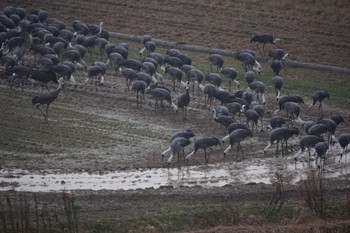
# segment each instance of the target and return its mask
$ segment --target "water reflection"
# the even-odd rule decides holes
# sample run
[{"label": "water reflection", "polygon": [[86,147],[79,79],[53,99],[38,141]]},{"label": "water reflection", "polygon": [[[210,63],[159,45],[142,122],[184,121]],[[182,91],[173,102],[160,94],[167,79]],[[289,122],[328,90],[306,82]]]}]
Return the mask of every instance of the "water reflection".
[{"label": "water reflection", "polygon": [[[216,164],[212,164],[208,166],[188,166],[180,169],[173,168],[138,169],[123,171],[118,171],[104,174],[98,173],[86,173],[56,174],[49,171],[43,171],[39,174],[31,174],[27,171],[19,170],[0,170],[0,190],[33,191],[40,192],[67,190],[92,189],[90,190],[123,190],[153,188],[158,188],[162,186],[170,186],[174,187],[187,186],[218,187],[226,185],[238,185],[252,183],[261,183],[270,184],[274,182],[276,172],[282,173],[284,182],[294,184],[305,178],[309,170],[317,170],[315,163],[301,162],[295,164],[293,159],[281,158],[265,158],[263,159],[256,158],[239,162],[228,162]],[[335,160],[327,165],[324,172],[327,177],[336,177],[347,174],[348,163],[343,162],[335,168],[336,162]]]}]

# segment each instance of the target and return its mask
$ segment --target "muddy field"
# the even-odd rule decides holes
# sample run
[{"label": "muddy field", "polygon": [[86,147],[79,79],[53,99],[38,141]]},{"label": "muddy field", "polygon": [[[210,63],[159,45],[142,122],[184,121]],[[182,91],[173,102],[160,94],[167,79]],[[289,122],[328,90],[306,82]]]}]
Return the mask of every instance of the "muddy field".
[{"label": "muddy field", "polygon": [[[299,137],[293,137],[289,142],[289,156],[275,158],[275,146],[271,147],[265,156],[263,150],[267,143],[269,135],[265,128],[277,107],[274,94],[269,83],[263,124],[258,125],[263,131],[254,132],[253,136],[242,142],[244,156],[231,152],[224,162],[223,151],[228,144],[215,147],[210,156],[209,165],[204,167],[204,154],[202,150],[185,165],[178,166],[176,157],[169,166],[160,153],[168,147],[170,137],[174,132],[191,128],[196,135],[193,141],[205,136],[223,137],[220,127],[213,119],[210,109],[220,103],[215,100],[210,107],[205,107],[203,95],[192,94],[187,119],[183,121],[181,111],[175,113],[168,105],[162,113],[154,111],[154,100],[147,95],[143,106],[136,106],[135,93],[127,92],[124,78],[110,70],[105,77],[105,84],[95,89],[84,83],[87,74],[83,71],[76,73],[78,88],[66,87],[49,109],[49,122],[45,123],[41,113],[31,105],[31,99],[41,93],[41,86],[26,84],[23,92],[16,85],[12,91],[5,76],[0,79],[0,146],[1,190],[13,190],[33,192],[68,190],[75,190],[79,204],[92,214],[103,210],[114,211],[127,211],[138,210],[154,212],[162,206],[182,206],[193,207],[240,202],[267,202],[274,191],[272,184],[276,182],[275,172],[283,174],[288,200],[293,203],[302,202],[296,187],[310,170],[317,170],[314,161],[308,164],[307,153],[300,157],[298,163],[294,164],[294,155],[299,149]],[[245,48],[256,49],[255,45],[249,43],[251,36],[261,32],[270,32],[283,39],[283,48],[291,54],[290,59],[349,68],[350,45],[349,39],[350,19],[348,13],[349,5],[348,1],[332,1],[327,8],[326,1],[316,2],[280,1],[273,6],[274,1],[241,1],[221,1],[217,4],[201,0],[188,2],[179,0],[177,4],[160,1],[131,1],[123,3],[105,1],[87,2],[71,1],[72,7],[64,6],[56,2],[34,1],[23,3],[19,1],[8,1],[9,4],[25,7],[29,9],[39,7],[48,11],[52,17],[60,18],[68,24],[77,18],[94,23],[104,20],[107,30],[136,35],[149,34],[156,38],[236,51]],[[339,144],[327,153],[329,157],[325,168],[326,186],[332,201],[345,201],[347,192],[348,158],[339,162]],[[336,137],[350,131],[349,117],[350,112],[339,104],[326,100],[323,105],[323,113],[319,116],[317,106],[307,108],[311,101],[309,93],[286,87],[284,94],[298,94],[304,97],[306,104],[302,105],[301,116],[302,120],[316,120],[320,117],[339,113],[347,120],[337,128]],[[286,80],[293,78],[301,79],[304,74],[323,78],[324,85],[335,80],[346,80],[350,76],[331,73],[324,73],[299,69],[289,69],[285,74]],[[207,54],[195,54],[195,64],[200,64],[208,69]],[[231,58],[225,57],[225,64],[234,66],[243,74],[238,62]],[[134,57],[142,46],[142,44],[130,44]],[[273,77],[267,63],[262,65],[266,67],[264,75]],[[184,91],[179,87],[172,94],[174,99]],[[185,155],[193,150],[193,143],[185,149]],[[248,87],[240,75],[241,89]],[[164,85],[171,87],[170,79],[164,78]],[[24,62],[31,63],[32,57],[27,55]],[[300,136],[305,134],[299,124]],[[267,44],[266,50],[276,46]],[[227,80],[222,87],[227,90]],[[97,9],[92,15],[89,9]],[[166,48],[159,48],[163,54]],[[51,85],[51,91],[57,86]]]}]

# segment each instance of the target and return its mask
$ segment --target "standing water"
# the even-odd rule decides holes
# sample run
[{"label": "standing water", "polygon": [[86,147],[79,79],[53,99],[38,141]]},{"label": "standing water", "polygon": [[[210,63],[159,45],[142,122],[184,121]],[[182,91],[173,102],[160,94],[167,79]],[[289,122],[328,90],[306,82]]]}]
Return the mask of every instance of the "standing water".
[{"label": "standing water", "polygon": [[[45,171],[36,174],[21,170],[0,170],[0,191],[13,190],[18,191],[47,192],[51,191],[70,190],[128,190],[152,188],[158,188],[162,186],[178,187],[185,186],[220,187],[226,185],[238,185],[252,183],[261,183],[270,184],[276,181],[275,176],[276,172],[282,173],[284,182],[291,184],[295,184],[305,178],[309,170],[316,170],[315,163],[299,162],[295,165],[293,159],[279,158],[273,158],[257,159],[258,158],[247,161],[237,162],[229,162],[204,166],[185,166],[180,169],[176,168],[167,168],[137,169],[122,171],[117,171],[103,174],[99,173],[65,173],[61,174]],[[324,172],[326,177],[339,177],[347,173],[346,168],[348,164],[341,162],[342,166],[335,169],[331,166],[327,166]]]}]

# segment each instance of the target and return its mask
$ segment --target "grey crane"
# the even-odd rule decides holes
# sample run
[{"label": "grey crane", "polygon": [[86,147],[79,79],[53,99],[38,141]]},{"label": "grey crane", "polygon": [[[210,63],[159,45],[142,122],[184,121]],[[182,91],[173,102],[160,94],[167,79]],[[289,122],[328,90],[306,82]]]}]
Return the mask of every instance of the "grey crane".
[{"label": "grey crane", "polygon": [[238,55],[242,53],[248,53],[254,57],[255,59],[257,57],[255,52],[252,50],[248,49],[244,49],[239,51],[234,55]]},{"label": "grey crane", "polygon": [[229,141],[230,145],[224,150],[224,160],[227,154],[236,143],[237,149],[236,160],[240,149],[242,153],[242,157],[244,158],[243,154],[243,150],[241,144],[241,143],[244,139],[248,137],[252,137],[252,133],[250,130],[242,129],[236,129],[229,134]]},{"label": "grey crane", "polygon": [[185,93],[181,94],[177,99],[177,107],[182,109],[183,120],[186,120],[187,118],[187,108],[189,104],[191,99],[189,91],[189,86],[186,86],[185,91]]},{"label": "grey crane", "polygon": [[100,37],[101,38],[97,38],[96,41],[96,45],[97,47],[100,51],[102,55],[105,55],[105,47],[107,43],[108,45],[109,41],[104,38]]},{"label": "grey crane", "polygon": [[254,81],[249,84],[249,88],[255,91],[257,95],[257,99],[259,103],[264,104],[266,104],[265,91],[265,84],[263,82],[259,81]]},{"label": "grey crane", "polygon": [[285,124],[286,124],[285,118],[281,116],[275,116],[271,117],[271,118],[269,122],[269,126],[268,124],[267,129],[274,130],[272,129],[280,128]]},{"label": "grey crane", "polygon": [[224,61],[223,57],[219,54],[211,54],[209,55],[210,67],[210,68],[212,72],[212,67],[213,65],[217,67],[217,72],[221,71],[224,63]]},{"label": "grey crane", "polygon": [[283,64],[281,60],[274,60],[271,64],[271,66],[270,66],[274,74],[274,75],[279,76],[279,74],[283,67]]},{"label": "grey crane", "polygon": [[174,140],[175,138],[179,137],[183,137],[189,139],[194,137],[195,135],[195,134],[192,129],[189,128],[184,131],[179,131],[174,133],[171,137],[170,142]]},{"label": "grey crane", "polygon": [[150,75],[151,76],[155,75],[156,71],[156,67],[155,66],[152,62],[145,61],[141,63],[142,67],[142,71]]},{"label": "grey crane", "polygon": [[[125,78],[126,82],[127,89],[129,92],[130,88],[129,90],[130,85],[134,80],[137,76],[137,75],[136,71],[130,68],[122,68],[121,71],[122,76]],[[146,84],[147,86],[147,83]]]},{"label": "grey crane", "polygon": [[48,85],[49,81],[50,82],[58,83],[57,77],[55,72],[51,70],[32,70],[28,78],[33,84],[36,81],[42,83],[42,93],[45,86],[50,92]]},{"label": "grey crane", "polygon": [[344,123],[345,122],[343,117],[342,116],[338,114],[334,114],[334,115],[327,116],[326,119],[332,119],[338,126],[340,123]]},{"label": "grey crane", "polygon": [[251,131],[252,133],[255,125],[256,131],[257,133],[258,131],[258,121],[260,116],[257,112],[256,110],[252,109],[246,109],[244,105],[242,105],[242,110],[241,110],[244,114],[246,118],[246,122],[247,126],[251,125],[252,130]]},{"label": "grey crane", "polygon": [[162,69],[164,70],[163,63],[164,65],[164,56],[162,54],[155,52],[151,53],[148,55],[148,56],[156,60],[159,65],[161,68]]},{"label": "grey crane", "polygon": [[254,72],[259,73],[261,72],[261,66],[259,62],[258,62],[254,56],[247,52],[242,52],[244,53],[237,53],[235,56],[236,59],[242,62],[242,66],[245,70],[246,73],[248,70],[248,68],[253,69]]},{"label": "grey crane", "polygon": [[117,45],[107,44],[105,46],[105,52],[107,56],[111,53],[116,52],[121,54],[125,60],[128,59],[129,52],[127,48],[124,46],[120,44],[121,45]]},{"label": "grey crane", "polygon": [[65,44],[62,42],[59,41],[55,43],[52,48],[53,48],[53,49],[57,55],[57,56],[61,57],[62,53],[64,52],[67,47],[66,44]]},{"label": "grey crane", "polygon": [[142,67],[142,65],[140,61],[133,59],[127,59],[123,61],[120,65],[120,67],[125,67],[130,68],[136,71],[141,71]]},{"label": "grey crane", "polygon": [[204,85],[200,84],[199,86],[202,91],[204,95],[205,101],[205,108],[207,105],[207,99],[208,99],[210,104],[212,103],[212,99],[215,98],[217,90],[215,86],[216,85],[214,85],[210,83]]},{"label": "grey crane", "polygon": [[215,106],[214,108],[216,112],[217,116],[218,115],[230,116],[231,114],[226,106],[222,105],[217,105],[219,106]]},{"label": "grey crane", "polygon": [[[30,72],[30,68],[27,66],[21,65],[17,65],[19,66],[16,66],[9,68],[9,72],[11,72],[14,79],[16,79],[18,78],[20,82],[21,90],[23,91],[24,84],[24,80],[29,78]],[[12,82],[10,87],[12,88]]]},{"label": "grey crane", "polygon": [[[149,92],[155,99],[155,111],[156,113],[158,106],[159,108],[159,101],[161,102],[161,106],[163,106],[163,102],[164,100],[168,102],[172,107],[175,112],[179,109],[178,108],[175,103],[173,103],[170,92],[162,88],[152,88],[154,89],[150,89]],[[163,107],[161,107],[161,112],[163,111]]]},{"label": "grey crane", "polygon": [[340,160],[341,160],[343,155],[346,153],[347,153],[347,148],[350,142],[350,133],[344,133],[339,136],[338,141],[342,149],[341,153],[340,154]]},{"label": "grey crane", "polygon": [[25,40],[21,37],[19,36],[17,37],[13,37],[9,39],[8,40],[6,44],[7,47],[9,52],[12,52],[15,47],[23,45],[24,41]]},{"label": "grey crane", "polygon": [[230,98],[233,96],[227,91],[223,90],[217,90],[215,94],[215,99],[219,100],[222,103],[220,104],[228,103]]},{"label": "grey crane", "polygon": [[[58,85],[57,89],[51,92],[45,93],[35,97],[32,100],[32,105],[37,107],[38,109],[43,115],[46,122],[47,124],[48,120],[48,109],[50,105],[58,96],[61,89],[64,84],[64,79],[62,78],[61,77],[58,81]],[[46,113],[43,112],[40,108],[41,105],[46,105]]]},{"label": "grey crane", "polygon": [[[193,131],[189,128],[184,131],[178,131],[173,134],[172,135],[170,141],[169,141],[170,143],[175,139],[179,137],[184,137],[182,138],[190,139],[194,137],[195,135]],[[162,157],[163,160],[164,158],[164,156],[168,154],[171,150],[171,149],[170,145],[168,148],[161,153]]]},{"label": "grey crane", "polygon": [[277,75],[272,78],[272,82],[274,87],[277,101],[278,101],[281,95],[281,90],[283,86],[284,83],[282,77],[281,77]]},{"label": "grey crane", "polygon": [[143,72],[137,72],[136,75],[136,79],[145,81],[149,87],[152,83],[157,83],[157,80],[147,73]]},{"label": "grey crane", "polygon": [[[74,71],[72,69],[69,65],[62,63],[60,63],[56,65],[53,65],[49,68],[52,70],[59,76],[57,77],[63,77],[67,79],[68,80],[70,80],[71,76],[72,75]],[[76,83],[74,79],[75,84],[76,86]]]},{"label": "grey crane", "polygon": [[101,30],[99,25],[93,24],[87,24],[87,25],[89,29],[89,34],[94,35],[95,35],[99,34],[99,38],[102,38],[107,40],[107,41],[109,40],[109,36],[110,36],[108,31],[103,28],[101,29],[103,30]]},{"label": "grey crane", "polygon": [[165,70],[165,74],[170,76],[172,80],[173,84],[173,89],[175,92],[176,86],[176,81],[181,82],[182,78],[184,73],[177,67],[166,67]]},{"label": "grey crane", "polygon": [[[219,145],[221,145],[219,139],[215,137],[205,137],[200,139],[199,139],[195,142],[194,146],[194,150],[189,154],[186,157],[186,161],[188,161],[192,156],[196,154],[199,149],[205,150],[204,151],[204,159],[205,165],[207,165],[209,161],[209,157],[213,149],[212,147]],[[210,149],[210,151],[208,155],[207,154],[207,149]]]},{"label": "grey crane", "polygon": [[319,114],[321,113],[322,109],[322,101],[326,98],[330,99],[330,96],[328,92],[323,90],[318,90],[320,91],[316,91],[312,96],[313,102],[309,107],[309,108],[313,106],[318,102],[319,102]]},{"label": "grey crane", "polygon": [[[89,83],[87,82],[91,79],[91,88],[92,90],[94,83],[97,91],[97,87],[99,80],[99,78],[97,77],[101,76],[104,71],[99,65],[92,65],[94,66],[90,66],[87,71],[88,72],[88,76],[86,80],[85,79],[85,83]],[[94,80],[95,78],[95,82]]]},{"label": "grey crane", "polygon": [[289,117],[291,121],[292,127],[294,121],[297,121],[302,124],[304,121],[299,117],[301,109],[300,105],[298,103],[292,102],[287,102],[282,105],[282,109],[284,109],[286,111],[287,115],[287,117]]},{"label": "grey crane", "polygon": [[84,66],[85,70],[87,68],[87,64],[86,63],[83,59],[86,53],[86,49],[83,46],[79,45],[75,45],[74,47],[70,47],[66,49],[66,51],[62,53],[62,57],[66,58],[70,61],[77,64],[82,70],[83,66]]},{"label": "grey crane", "polygon": [[183,53],[179,50],[174,48],[171,48],[167,50],[166,53],[168,56],[175,56]]},{"label": "grey crane", "polygon": [[200,90],[199,86],[204,79],[205,77],[202,71],[196,68],[192,69],[188,72],[189,81],[192,83],[192,93],[194,96],[194,88],[195,82],[197,85],[197,92],[199,95],[199,90]]},{"label": "grey crane", "polygon": [[145,62],[149,62],[153,64],[155,68],[156,72],[158,69],[159,64],[158,63],[155,59],[148,56],[142,59],[142,63]]},{"label": "grey crane", "polygon": [[221,76],[217,73],[208,73],[205,78],[206,81],[214,85],[215,85],[216,88],[219,88],[221,86],[222,80]]},{"label": "grey crane", "polygon": [[223,133],[223,126],[226,129],[230,124],[234,122],[232,118],[229,116],[222,115],[218,115],[215,108],[213,110],[212,108],[213,117],[214,121],[218,123],[219,124],[220,124],[221,130]]},{"label": "grey crane", "polygon": [[[141,80],[137,80],[132,83],[132,85],[131,90],[135,92],[136,92],[136,99],[137,105],[142,104],[142,99],[144,99],[144,95],[147,88],[147,83],[145,81]],[[138,94],[140,93],[141,95]]]},{"label": "grey crane", "polygon": [[328,128],[328,133],[329,131],[327,138],[328,138],[327,142],[328,140],[329,145],[333,145],[334,141],[333,143],[332,141],[334,137],[334,135],[338,125],[337,124],[335,121],[329,118],[323,118],[325,119],[320,119],[317,123],[321,124],[325,124]]},{"label": "grey crane", "polygon": [[231,103],[226,103],[225,105],[230,113],[231,113],[232,118],[235,120],[235,117],[238,113],[239,121],[241,121],[240,115],[242,107],[242,104],[237,102],[229,102]]},{"label": "grey crane", "polygon": [[79,20],[75,20],[74,22],[73,20],[72,27],[74,30],[75,31],[74,36],[81,35],[87,35],[89,33],[89,29],[86,23],[83,23],[83,22]]},{"label": "grey crane", "polygon": [[[318,159],[320,159],[320,165],[318,165],[318,168],[322,170],[323,170],[326,157],[326,154],[329,148],[329,145],[325,142],[318,142],[315,146],[315,154],[317,154],[316,159],[316,166],[317,164]],[[323,160],[323,164],[322,162]]]},{"label": "grey crane", "polygon": [[155,52],[157,46],[155,42],[152,40],[148,41],[147,40],[144,44],[144,48],[140,50],[140,55],[141,57],[143,53],[145,50],[149,53],[148,54]]},{"label": "grey crane", "polygon": [[245,129],[249,131],[250,131],[249,127],[245,124],[236,122],[232,123],[227,127],[227,129],[228,135],[222,139],[222,143],[224,144],[229,138],[229,134],[235,130],[238,129]]},{"label": "grey crane", "polygon": [[71,81],[72,82],[75,89],[77,87],[77,83],[73,75],[75,72],[77,67],[80,67],[77,64],[70,61],[62,61],[61,64],[69,66],[72,71],[72,72],[68,78],[68,83],[69,85]]},{"label": "grey crane", "polygon": [[308,130],[314,125],[316,124],[316,122],[312,120],[307,121],[303,122],[302,126],[305,132],[308,134]]},{"label": "grey crane", "polygon": [[276,60],[284,60],[290,55],[283,50],[281,49],[273,49],[269,51],[268,56],[268,57],[273,59]]},{"label": "grey crane", "polygon": [[252,82],[256,80],[256,78],[257,74],[255,72],[251,71],[247,71],[244,76],[246,81],[248,85]]},{"label": "grey crane", "polygon": [[148,86],[149,91],[151,89],[157,88],[161,88],[169,92],[170,94],[171,92],[171,90],[167,87],[163,85],[161,85],[158,83],[154,83]]},{"label": "grey crane", "polygon": [[303,103],[304,105],[304,99],[303,101],[302,97],[293,95],[289,96],[290,95],[286,96],[282,96],[278,101],[279,109],[278,109],[273,113],[275,114],[280,111],[282,110],[282,106],[287,102]]},{"label": "grey crane", "polygon": [[[266,156],[267,150],[268,148],[272,146],[275,141],[277,142],[276,157],[278,156],[278,146],[281,141],[282,155],[283,156],[288,154],[288,140],[294,135],[298,136],[300,133],[299,129],[293,127],[291,128],[277,128],[272,130],[270,134],[269,140],[269,144],[264,148],[264,153]],[[285,151],[283,145],[283,144],[285,141]]]},{"label": "grey crane", "polygon": [[255,35],[250,41],[250,43],[255,42],[257,43],[256,46],[261,54],[260,49],[258,45],[261,44],[263,44],[263,51],[265,51],[264,48],[265,44],[271,43],[272,44],[281,43],[281,40],[279,38],[275,38],[270,34],[262,34],[258,35]]},{"label": "grey crane", "polygon": [[113,52],[109,54],[108,57],[107,62],[106,60],[106,65],[112,64],[114,67],[116,74],[117,74],[119,70],[120,72],[120,68],[121,64],[125,61],[124,57],[119,53],[117,52]]},{"label": "grey crane", "polygon": [[310,162],[311,152],[311,148],[314,148],[317,143],[320,142],[324,142],[324,139],[316,136],[314,135],[306,135],[302,137],[299,142],[300,150],[296,153],[294,157],[295,157],[295,163],[297,160],[297,158],[300,154],[304,153],[306,148],[308,149],[309,155],[309,160]]},{"label": "grey crane", "polygon": [[243,99],[238,97],[232,96],[230,96],[226,101],[225,103],[224,101],[225,104],[228,103],[236,102],[241,104],[243,108],[243,105],[245,105],[244,107],[245,109],[249,109],[250,107],[250,103]]},{"label": "grey crane", "polygon": [[229,83],[229,93],[231,90],[231,82],[233,81],[239,89],[240,85],[240,83],[237,79],[236,81],[236,78],[238,74],[238,70],[237,72],[234,68],[228,67],[221,69],[220,73],[222,74],[228,79]]},{"label": "grey crane", "polygon": [[262,130],[263,128],[263,118],[265,113],[265,109],[263,105],[256,105],[251,108],[256,111],[258,114],[260,119],[261,125]]},{"label": "grey crane", "polygon": [[[146,43],[149,42],[153,42],[155,47],[154,47],[154,51],[156,46],[155,44],[152,40],[152,37],[149,35],[143,35],[142,38],[142,43],[144,47],[139,51],[140,57],[147,48],[146,47]],[[153,45],[150,44],[150,46],[154,46]],[[153,50],[152,52],[154,52]]]},{"label": "grey crane", "polygon": [[185,64],[183,65],[179,68],[183,71],[189,81],[189,75],[188,75],[191,70],[194,69],[195,69],[195,67],[191,65],[187,65]]},{"label": "grey crane", "polygon": [[96,44],[96,40],[99,38],[102,31],[102,28],[103,22],[100,22],[99,30],[98,34],[93,35],[88,37],[82,35],[78,35],[76,38],[76,42],[79,44],[83,45],[88,50],[90,54],[90,58],[91,58],[92,50],[95,46]]},{"label": "grey crane", "polygon": [[171,66],[177,67],[179,68],[184,64],[182,60],[181,59],[174,56],[168,56],[164,58],[164,62],[165,64],[169,64]]},{"label": "grey crane", "polygon": [[192,58],[189,56],[183,53],[179,54],[172,55],[177,58],[178,58],[182,61],[183,65],[191,65],[192,63]]},{"label": "grey crane", "polygon": [[[236,92],[234,95],[234,97],[238,97],[238,99],[241,99],[248,103],[249,104],[246,104],[242,102],[240,102],[243,106],[243,104],[246,105],[247,108],[249,108],[249,106],[253,103],[254,97],[254,96],[251,90],[249,89],[246,91],[241,91],[241,90]],[[235,101],[238,102],[240,101]]]},{"label": "grey crane", "polygon": [[176,137],[170,144],[171,154],[167,162],[169,166],[175,154],[176,155],[178,156],[178,164],[180,167],[181,161],[181,157],[180,152],[184,150],[184,148],[190,144],[192,142],[188,139],[183,137]]}]

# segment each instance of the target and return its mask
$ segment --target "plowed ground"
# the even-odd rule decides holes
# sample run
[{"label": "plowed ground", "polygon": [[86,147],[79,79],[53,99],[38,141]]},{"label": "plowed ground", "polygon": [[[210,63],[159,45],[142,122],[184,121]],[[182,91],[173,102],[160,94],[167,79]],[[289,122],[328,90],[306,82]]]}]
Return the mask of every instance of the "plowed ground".
[{"label": "plowed ground", "polygon": [[[0,159],[1,167],[26,169],[35,172],[46,170],[62,172],[98,171],[102,172],[138,168],[167,167],[166,162],[160,158],[160,152],[167,147],[171,133],[191,127],[198,137],[205,136],[223,137],[209,110],[203,106],[203,96],[192,95],[187,120],[183,121],[180,113],[174,114],[170,108],[166,108],[163,113],[154,112],[154,100],[146,97],[146,102],[140,107],[136,106],[134,93],[126,92],[124,81],[121,76],[115,76],[111,69],[106,76],[106,84],[95,89],[83,84],[86,73],[77,74],[78,87],[75,91],[69,88],[61,92],[59,97],[50,108],[49,124],[44,123],[40,112],[31,106],[31,99],[42,91],[38,85],[33,88],[27,85],[22,93],[19,88],[9,90],[6,79],[1,79],[0,94],[1,115],[0,134],[1,154]],[[51,16],[61,19],[68,24],[77,19],[91,23],[104,22],[108,30],[128,34],[140,35],[149,34],[156,38],[237,51],[244,48],[256,49],[255,45],[248,42],[254,34],[268,32],[280,37],[283,42],[282,47],[291,54],[291,59],[344,67],[349,67],[350,48],[349,39],[350,18],[348,1],[319,1],[315,4],[311,1],[190,1],[68,1],[64,3],[55,1],[33,1],[28,2],[13,1],[9,3],[30,9],[39,8],[47,10]],[[80,196],[77,200],[84,210],[96,213],[102,209],[128,211],[148,210],[155,213],[160,206],[182,205],[197,206],[206,203],[220,203],[235,202],[268,201],[275,188],[265,185],[239,187],[226,187],[213,189],[187,188],[157,190],[77,192]],[[246,160],[251,157],[264,159],[263,150],[268,139],[268,132],[257,132],[249,143],[244,145]],[[345,199],[344,183],[332,181],[327,187],[336,201]],[[266,113],[264,120],[265,127],[276,106],[272,91],[267,97]],[[349,110],[325,104],[323,115],[338,113],[348,118]],[[304,105],[302,109],[305,119],[318,119],[317,107],[310,109]],[[222,148],[217,148],[212,154],[210,163],[222,162]],[[294,200],[301,201],[295,187],[289,187],[288,196]],[[350,131],[347,120],[337,132],[337,136],[341,133]],[[198,165],[203,163],[202,155],[191,160],[191,165]],[[291,146],[291,151],[299,150],[296,140]],[[182,92],[178,89],[173,94],[174,98]],[[265,50],[275,47],[267,44]],[[294,76],[294,71],[290,70],[289,76]],[[165,80],[166,85],[170,86],[170,80]],[[272,149],[267,156],[274,156]],[[236,159],[233,155],[229,159]]]}]

